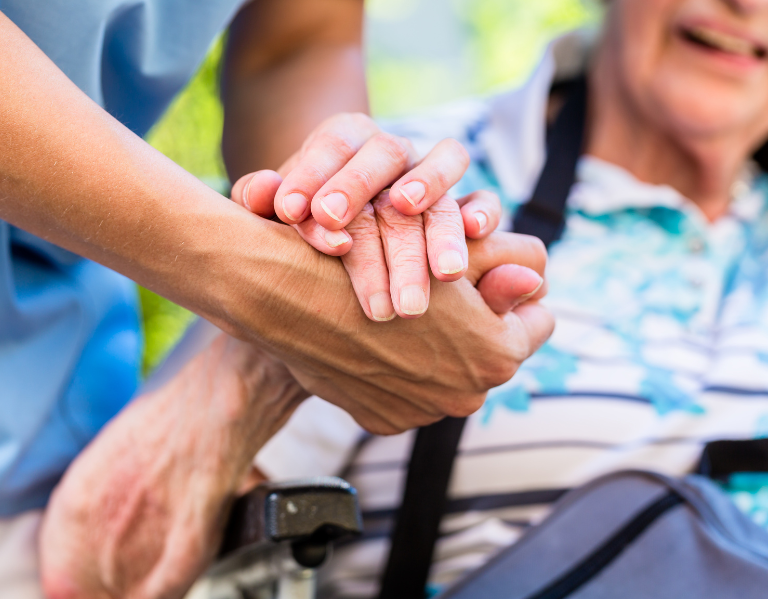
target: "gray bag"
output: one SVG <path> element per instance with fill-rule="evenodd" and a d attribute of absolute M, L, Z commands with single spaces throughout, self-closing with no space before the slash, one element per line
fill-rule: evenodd
<path fill-rule="evenodd" d="M 443 593 L 443 598 L 715 598 L 732 597 L 755 598 L 768 597 L 768 533 L 746 517 L 711 480 L 698 474 L 676 479 L 645 471 L 621 471 L 600 478 L 564 496 L 555 506 L 549 517 L 531 530 L 519 541 Z"/>

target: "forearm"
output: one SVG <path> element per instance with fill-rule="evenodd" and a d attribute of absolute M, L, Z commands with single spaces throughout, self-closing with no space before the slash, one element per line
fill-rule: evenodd
<path fill-rule="evenodd" d="M 361 38 L 363 3 L 359 0 L 259 0 L 245 7 L 235 20 L 230 30 L 222 81 L 222 95 L 225 111 L 223 150 L 225 161 L 232 181 L 247 173 L 264 168 L 276 169 L 298 148 L 315 126 L 327 117 L 340 112 L 368 112 Z"/>
<path fill-rule="evenodd" d="M 249 260 L 258 259 L 262 248 L 274 249 L 278 241 L 269 239 L 275 230 L 222 197 L 135 136 L 77 89 L 21 31 L 0 13 L 0 218 L 113 269 L 219 323 L 224 312 L 215 296 L 225 276 L 224 263 L 231 262 L 222 249 L 231 246 L 231 239 L 249 239 Z M 250 292 L 258 305 L 260 292 L 256 285 Z"/>
<path fill-rule="evenodd" d="M 71 465 L 48 505 L 40 538 L 42 579 L 49 597 L 181 597 L 214 556 L 232 499 L 258 482 L 251 472 L 252 457 L 286 420 L 306 394 L 294 381 L 282 365 L 248 344 L 221 335 L 207 349 L 198 355 L 164 387 L 137 399 L 121 412 Z"/>

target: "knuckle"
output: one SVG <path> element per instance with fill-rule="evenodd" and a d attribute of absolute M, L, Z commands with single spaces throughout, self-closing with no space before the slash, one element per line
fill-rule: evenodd
<path fill-rule="evenodd" d="M 398 213 L 397 215 L 392 215 L 392 219 L 384 218 L 378 221 L 379 229 L 382 235 L 391 242 L 405 245 L 409 242 L 418 241 L 423 245 L 425 238 L 423 223 L 422 219 L 404 217 Z M 396 210 L 392 207 L 391 211 Z M 420 218 L 420 215 L 415 216 Z"/>
<path fill-rule="evenodd" d="M 391 249 L 391 268 L 397 270 L 401 275 L 410 274 L 423 274 L 426 278 L 426 256 L 414 254 L 409 248 L 395 247 Z"/>
<path fill-rule="evenodd" d="M 490 383 L 490 387 L 496 387 L 505 383 L 511 379 L 516 373 L 519 366 L 519 362 L 509 357 L 492 375 L 488 383 Z"/>
<path fill-rule="evenodd" d="M 449 238 L 464 241 L 465 237 L 462 223 L 452 218 L 448 219 L 435 219 L 431 216 L 427 226 L 427 234 L 430 239 L 444 239 Z"/>
<path fill-rule="evenodd" d="M 356 193 L 363 193 L 368 196 L 372 196 L 374 192 L 374 181 L 371 173 L 365 169 L 361 168 L 348 168 L 344 175 L 345 183 Z"/>
<path fill-rule="evenodd" d="M 402 165 L 407 163 L 409 156 L 408 148 L 404 142 L 404 138 L 385 132 L 380 132 L 375 137 L 376 143 L 388 156 L 395 164 Z"/>
<path fill-rule="evenodd" d="M 388 194 L 381 194 L 375 199 L 373 204 L 378 223 L 380 228 L 396 232 L 401 230 L 410 232 L 415 229 L 423 232 L 424 226 L 424 220 L 423 215 L 404 215 L 397 210 L 392 204 Z"/>
<path fill-rule="evenodd" d="M 459 398 L 454 400 L 451 404 L 445 408 L 447 415 L 456 418 L 462 418 L 467 417 L 476 412 L 482 407 L 485 399 L 485 393 L 480 393 L 464 394 Z"/>
<path fill-rule="evenodd" d="M 356 153 L 358 149 L 350 138 L 337 132 L 324 131 L 319 133 L 313 145 L 322 146 L 322 152 L 325 153 L 330 151 L 335 155 L 342 158 L 346 158 L 350 157 Z"/>
<path fill-rule="evenodd" d="M 374 252 L 380 252 L 381 236 L 378 228 L 375 223 L 369 223 L 355 228 L 351 232 L 349 227 L 346 229 L 353 239 L 355 252 L 361 255 L 370 254 Z"/>
<path fill-rule="evenodd" d="M 303 164 L 299 170 L 291 174 L 288 187 L 293 191 L 301 192 L 306 194 L 307 191 L 322 185 L 328 178 L 328 173 L 322 166 L 317 164 L 313 161 Z"/>

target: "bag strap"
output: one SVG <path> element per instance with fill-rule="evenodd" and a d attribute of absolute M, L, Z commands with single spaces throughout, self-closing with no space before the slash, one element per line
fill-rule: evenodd
<path fill-rule="evenodd" d="M 566 203 L 575 179 L 577 164 L 582 152 L 587 108 L 587 85 L 586 78 L 582 77 L 573 81 L 565 104 L 547 135 L 547 159 L 530 201 L 519 208 L 513 220 L 513 231 L 539 237 L 548 247 L 562 236 L 565 225 L 565 213 Z"/>
<path fill-rule="evenodd" d="M 714 480 L 723 481 L 727 480 L 730 475 L 741 472 L 768 472 L 768 439 L 759 438 L 744 440 L 722 440 L 710 442 L 705 445 L 697 468 L 695 472 Z"/>
<path fill-rule="evenodd" d="M 454 462 L 466 418 L 446 418 L 441 421 L 418 429 L 410 459 L 403 498 L 391 537 L 391 547 L 379 594 L 379 598 L 425 598 L 427 581 L 441 521 L 447 505 L 447 491 Z M 548 246 L 561 237 L 565 222 L 564 213 L 568 196 L 575 179 L 575 169 L 582 150 L 587 102 L 587 80 L 582 77 L 570 83 L 566 102 L 547 136 L 547 159 L 530 201 L 519 209 L 514 221 L 513 231 L 537 236 Z"/>
<path fill-rule="evenodd" d="M 403 500 L 396 517 L 396 523 L 391 536 L 391 549 L 382 581 L 379 598 L 425 598 L 429 571 L 441 520 L 445 512 L 447 501 L 447 489 L 456 452 L 466 419 L 449 417 L 434 424 L 418 429 L 409 464 Z"/>

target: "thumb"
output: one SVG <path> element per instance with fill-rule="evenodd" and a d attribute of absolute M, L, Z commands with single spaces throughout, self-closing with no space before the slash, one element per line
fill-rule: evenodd
<path fill-rule="evenodd" d="M 530 299 L 537 299 L 544 296 L 546 292 L 545 280 L 535 271 L 524 266 L 507 264 L 496 267 L 484 275 L 476 287 L 490 309 L 500 315 L 505 314 L 520 304 Z"/>
<path fill-rule="evenodd" d="M 496 267 L 503 265 L 519 265 L 531 269 L 543 278 L 547 260 L 547 251 L 543 243 L 536 237 L 520 234 L 501 232 L 496 232 L 482 240 L 467 240 L 468 252 L 468 267 L 465 276 L 475 287 L 483 276 Z"/>
<path fill-rule="evenodd" d="M 268 170 L 262 170 L 244 176 L 237 180 L 231 189 L 231 199 L 248 210 L 264 218 L 271 218 L 274 214 L 274 197 L 282 181 L 282 177 L 274 171 Z"/>

